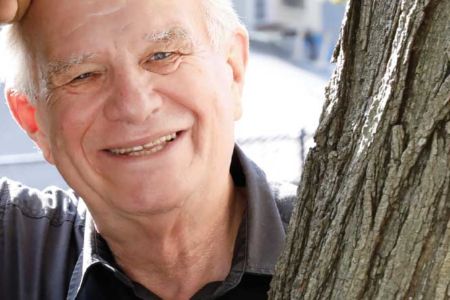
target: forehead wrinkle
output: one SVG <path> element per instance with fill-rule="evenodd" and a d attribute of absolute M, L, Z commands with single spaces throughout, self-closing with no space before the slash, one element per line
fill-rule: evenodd
<path fill-rule="evenodd" d="M 106 8 L 106 9 L 88 14 L 87 16 L 90 17 L 96 17 L 110 15 L 115 13 L 121 10 L 127 3 L 127 1 L 123 0 L 122 0 L 118 5 Z"/>

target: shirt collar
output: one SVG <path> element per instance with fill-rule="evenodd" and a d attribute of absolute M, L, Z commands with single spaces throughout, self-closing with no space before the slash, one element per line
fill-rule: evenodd
<path fill-rule="evenodd" d="M 282 249 L 285 237 L 285 233 L 279 212 L 271 189 L 264 173 L 254 162 L 247 158 L 240 148 L 236 146 L 233 156 L 231 168 L 231 172 L 236 185 L 245 187 L 247 195 L 248 207 L 247 234 L 247 251 L 246 272 L 269 275 L 273 274 L 278 257 Z"/>
<path fill-rule="evenodd" d="M 114 260 L 109 248 L 103 238 L 96 232 L 93 220 L 88 210 L 86 212 L 83 247 L 77 261 L 70 281 L 67 299 L 70 300 L 76 299 L 79 292 L 86 277 L 86 273 L 94 266 L 99 264 L 109 269 L 118 275 L 118 277 L 122 277 L 128 284 L 132 283 L 124 276 L 119 276 L 121 275 L 116 266 L 112 264 Z"/>
<path fill-rule="evenodd" d="M 264 275 L 273 275 L 276 263 L 283 246 L 285 235 L 282 223 L 273 194 L 263 171 L 243 153 L 237 145 L 234 150 L 230 171 L 236 186 L 245 188 L 247 199 L 247 219 L 242 223 L 245 227 L 244 242 L 247 246 L 245 258 L 245 272 Z M 85 226 L 83 249 L 78 259 L 71 277 L 67 300 L 75 299 L 83 283 L 86 274 L 95 264 L 100 264 L 116 273 L 127 284 L 132 285 L 131 281 L 118 270 L 111 253 L 106 243 L 96 231 L 91 216 L 87 210 Z"/>

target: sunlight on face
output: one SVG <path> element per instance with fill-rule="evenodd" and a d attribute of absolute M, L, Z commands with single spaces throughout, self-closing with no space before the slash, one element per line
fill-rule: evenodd
<path fill-rule="evenodd" d="M 233 128 L 239 101 L 232 69 L 226 56 L 212 51 L 198 1 L 154 0 L 110 1 L 65 1 L 49 4 L 46 0 L 37 2 L 32 8 L 24 25 L 33 40 L 33 46 L 37 52 L 38 66 L 47 90 L 47 101 L 39 101 L 37 115 L 45 140 L 40 144 L 49 148 L 55 164 L 66 180 L 88 203 L 94 210 L 101 211 L 108 207 L 123 213 L 155 213 L 178 207 L 187 199 L 211 189 L 227 177 L 234 143 Z"/>

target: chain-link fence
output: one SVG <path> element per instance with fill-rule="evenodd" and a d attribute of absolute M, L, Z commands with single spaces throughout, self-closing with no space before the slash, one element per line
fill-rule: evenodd
<path fill-rule="evenodd" d="M 308 149 L 312 144 L 312 135 L 303 130 L 297 135 L 271 135 L 242 138 L 239 138 L 237 142 L 247 154 L 251 158 L 265 171 L 269 180 L 278 181 L 287 181 L 297 184 L 299 180 Z M 55 168 L 46 163 L 41 154 L 36 153 L 29 153 L 10 155 L 0 155 L 0 176 L 5 176 L 19 180 L 25 183 L 39 188 L 43 188 L 50 184 L 65 187 L 67 186 L 57 172 Z"/>
<path fill-rule="evenodd" d="M 308 150 L 313 144 L 313 135 L 302 129 L 298 135 L 264 135 L 252 137 L 238 138 L 238 143 L 249 157 L 253 159 L 265 172 L 269 180 L 282 181 L 286 181 L 298 183 L 304 164 Z"/>

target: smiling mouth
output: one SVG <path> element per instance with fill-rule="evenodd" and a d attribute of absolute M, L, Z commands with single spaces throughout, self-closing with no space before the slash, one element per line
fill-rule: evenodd
<path fill-rule="evenodd" d="M 177 133 L 173 133 L 163 136 L 151 142 L 144 145 L 141 145 L 128 148 L 119 148 L 107 149 L 107 151 L 115 155 L 120 156 L 142 156 L 152 154 L 162 150 L 167 144 L 173 141 L 177 138 Z"/>

